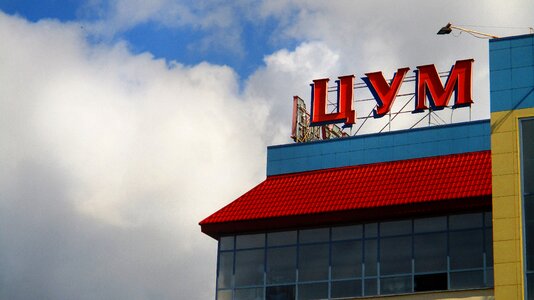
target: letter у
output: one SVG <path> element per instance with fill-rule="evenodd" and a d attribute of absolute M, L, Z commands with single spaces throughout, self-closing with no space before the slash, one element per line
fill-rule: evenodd
<path fill-rule="evenodd" d="M 362 79 L 367 85 L 374 97 L 377 102 L 377 108 L 373 112 L 375 118 L 381 117 L 390 112 L 391 108 L 406 74 L 410 68 L 402 68 L 397 70 L 390 84 L 388 84 L 381 71 L 378 72 L 366 73 L 366 77 L 362 77 Z"/>

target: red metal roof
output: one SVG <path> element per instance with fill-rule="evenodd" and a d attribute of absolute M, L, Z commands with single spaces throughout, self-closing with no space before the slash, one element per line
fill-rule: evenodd
<path fill-rule="evenodd" d="M 476 152 L 338 168 L 290 174 L 271 176 L 248 192 L 207 218 L 200 222 L 202 231 L 214 237 L 230 233 L 287 228 L 294 226 L 309 226 L 326 223 L 356 221 L 370 218 L 391 217 L 402 212 L 414 214 L 432 211 L 436 213 L 450 209 L 454 210 L 481 207 L 491 207 L 491 151 Z"/>

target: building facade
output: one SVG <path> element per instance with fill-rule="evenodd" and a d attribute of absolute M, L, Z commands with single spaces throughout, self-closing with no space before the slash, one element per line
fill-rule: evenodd
<path fill-rule="evenodd" d="M 202 232 L 218 240 L 217 279 L 217 299 L 352 299 L 356 298 L 421 299 L 534 299 L 534 34 L 490 40 L 490 85 L 491 119 L 485 120 L 304 143 L 268 147 L 266 180 L 223 208 L 200 222 Z"/>

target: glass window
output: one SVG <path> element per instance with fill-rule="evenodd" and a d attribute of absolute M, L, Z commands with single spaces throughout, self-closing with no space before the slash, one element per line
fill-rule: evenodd
<path fill-rule="evenodd" d="M 362 238 L 362 230 L 363 226 L 361 225 L 351 225 L 353 226 L 333 227 L 332 230 L 332 240 L 335 241 L 341 240 L 358 239 Z"/>
<path fill-rule="evenodd" d="M 492 227 L 492 212 L 485 212 L 484 215 L 484 222 L 486 227 Z"/>
<path fill-rule="evenodd" d="M 308 243 L 323 242 L 327 242 L 329 239 L 329 228 L 319 228 L 321 229 L 317 229 L 301 230 L 299 233 L 299 239 L 300 243 Z"/>
<path fill-rule="evenodd" d="M 534 239 L 532 236 L 528 235 L 526 236 L 525 247 L 526 267 L 527 271 L 534 271 Z M 534 220 L 530 221 L 531 220 L 527 220 L 526 222 L 525 220 L 525 229 L 526 233 L 534 234 Z"/>
<path fill-rule="evenodd" d="M 346 241 L 344 242 L 337 242 L 332 244 L 332 279 L 338 279 L 359 277 L 361 276 L 362 262 L 362 241 Z"/>
<path fill-rule="evenodd" d="M 292 245 L 296 244 L 297 240 L 297 232 L 295 231 L 287 231 L 283 232 L 278 232 L 268 233 L 267 236 L 267 243 L 268 247 L 284 245 Z"/>
<path fill-rule="evenodd" d="M 527 195 L 534 194 L 534 119 L 521 120 L 521 157 L 523 176 L 523 194 Z"/>
<path fill-rule="evenodd" d="M 450 283 L 452 289 L 460 289 L 469 288 L 484 287 L 483 271 L 467 271 L 465 272 L 451 272 L 450 277 Z"/>
<path fill-rule="evenodd" d="M 412 241 L 411 236 L 404 237 L 384 238 L 380 240 L 380 275 L 387 275 L 407 273 L 411 273 L 412 267 Z"/>
<path fill-rule="evenodd" d="M 378 291 L 377 290 L 377 279 L 375 278 L 371 279 L 366 279 L 364 282 L 364 295 L 367 296 L 377 295 Z"/>
<path fill-rule="evenodd" d="M 534 194 L 530 195 L 525 195 L 523 200 L 524 202 L 525 221 L 534 221 Z"/>
<path fill-rule="evenodd" d="M 534 119 L 525 119 L 520 121 L 521 129 L 521 133 L 520 137 L 521 141 L 521 166 L 523 202 L 524 233 L 525 244 L 524 249 L 526 264 L 526 296 L 529 300 L 534 298 L 534 212 Z"/>
<path fill-rule="evenodd" d="M 485 242 L 486 262 L 486 267 L 493 267 L 493 247 L 492 234 L 492 230 L 493 229 L 489 228 L 485 230 Z"/>
<path fill-rule="evenodd" d="M 365 240 L 364 243 L 364 248 L 365 276 L 376 276 L 377 272 L 377 253 L 378 255 L 377 241 L 376 239 L 372 239 L 370 240 Z"/>
<path fill-rule="evenodd" d="M 447 217 L 443 216 L 439 217 L 437 217 L 417 219 L 414 220 L 414 232 L 416 233 L 437 232 L 442 231 L 446 231 L 447 229 Z"/>
<path fill-rule="evenodd" d="M 238 249 L 253 248 L 257 248 L 264 247 L 265 239 L 265 235 L 263 234 L 253 234 L 251 235 L 238 235 L 236 238 L 236 248 Z"/>
<path fill-rule="evenodd" d="M 219 263 L 218 272 L 219 272 L 217 280 L 218 282 L 218 288 L 231 288 L 233 269 L 233 258 L 234 252 L 223 252 L 219 254 Z"/>
<path fill-rule="evenodd" d="M 415 271 L 416 273 L 425 272 L 439 272 L 447 270 L 447 233 L 431 233 L 429 234 L 414 235 L 414 255 Z"/>
<path fill-rule="evenodd" d="M 227 236 L 225 237 L 221 237 L 219 242 L 220 248 L 221 251 L 228 250 L 233 250 L 234 248 L 234 236 Z"/>
<path fill-rule="evenodd" d="M 378 231 L 378 227 L 377 223 L 367 223 L 369 224 L 364 224 L 365 238 L 377 237 Z"/>
<path fill-rule="evenodd" d="M 235 277 L 235 282 L 236 286 L 263 285 L 264 269 L 264 250 L 262 249 L 260 250 L 245 250 L 236 252 Z"/>
<path fill-rule="evenodd" d="M 267 249 L 267 284 L 292 283 L 296 280 L 297 257 L 296 246 L 288 247 Z"/>
<path fill-rule="evenodd" d="M 317 245 L 308 245 L 300 246 L 299 251 L 299 260 L 298 267 L 299 281 L 307 281 L 324 280 L 328 279 L 329 257 L 329 248 L 328 244 L 319 244 Z"/>
<path fill-rule="evenodd" d="M 411 288 L 412 281 L 411 276 L 401 276 L 399 277 L 395 277 L 381 278 L 380 285 L 381 295 L 393 294 L 408 293 L 412 291 L 412 286 Z"/>
<path fill-rule="evenodd" d="M 414 292 L 429 291 L 434 291 L 447 290 L 447 282 L 448 278 L 446 272 L 442 273 L 426 274 L 414 275 Z"/>
<path fill-rule="evenodd" d="M 235 292 L 235 296 L 234 300 L 260 300 L 264 299 L 263 296 L 263 288 L 249 288 L 247 289 L 236 289 Z"/>
<path fill-rule="evenodd" d="M 313 283 L 311 284 L 300 284 L 298 287 L 298 299 L 300 300 L 315 299 L 324 299 L 328 298 L 328 283 Z"/>
<path fill-rule="evenodd" d="M 473 213 L 471 214 L 451 215 L 449 218 L 449 227 L 451 230 L 462 229 L 474 228 L 478 228 L 482 227 L 483 217 L 482 213 Z"/>
<path fill-rule="evenodd" d="M 524 212 L 525 218 L 524 222 L 525 226 L 525 251 L 526 265 L 527 271 L 534 271 L 534 238 L 530 237 L 534 235 L 534 194 L 532 195 L 524 195 L 523 199 L 524 203 Z"/>
<path fill-rule="evenodd" d="M 523 194 L 526 195 L 530 195 L 534 194 L 534 157 L 526 157 L 524 156 L 522 163 L 524 172 L 523 175 Z M 530 155 L 534 155 L 534 151 L 532 151 Z"/>
<path fill-rule="evenodd" d="M 526 277 L 527 285 L 527 290 L 528 300 L 530 300 L 534 299 L 534 275 L 532 272 L 531 274 L 527 274 L 527 279 Z"/>
<path fill-rule="evenodd" d="M 217 300 L 232 300 L 232 290 L 221 290 L 217 292 Z"/>
<path fill-rule="evenodd" d="M 487 281 L 485 285 L 491 287 L 494 286 L 494 273 L 493 268 L 488 268 L 486 272 Z"/>
<path fill-rule="evenodd" d="M 450 244 L 450 265 L 451 269 L 483 268 L 483 231 L 479 229 L 477 230 L 462 231 L 454 232 L 450 232 L 449 240 Z"/>
<path fill-rule="evenodd" d="M 219 241 L 217 285 L 217 299 L 294 299 L 298 295 L 300 299 L 332 297 L 336 298 L 399 294 L 415 292 L 463 289 L 493 286 L 493 259 L 491 213 L 483 213 L 443 216 L 437 217 L 296 231 L 289 231 L 220 237 Z M 528 268 L 534 264 L 534 241 L 526 241 L 525 252 Z M 534 231 L 534 221 L 526 218 L 525 231 Z M 530 278 L 534 272 L 527 270 L 526 276 Z M 525 206 L 532 204 L 526 201 Z"/>
<path fill-rule="evenodd" d="M 384 222 L 380 223 L 380 236 L 382 237 L 386 236 L 401 235 L 411 234 L 412 228 L 412 224 L 411 220 L 401 220 L 403 221 Z"/>
<path fill-rule="evenodd" d="M 334 298 L 355 297 L 362 296 L 362 284 L 361 280 L 350 280 L 346 281 L 336 281 L 332 282 L 331 289 L 331 297 Z"/>
<path fill-rule="evenodd" d="M 268 286 L 266 289 L 266 300 L 291 300 L 295 299 L 296 296 L 295 287 L 294 285 L 285 285 L 283 286 Z"/>

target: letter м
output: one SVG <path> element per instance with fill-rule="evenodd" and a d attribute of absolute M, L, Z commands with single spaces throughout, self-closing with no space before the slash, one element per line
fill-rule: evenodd
<path fill-rule="evenodd" d="M 416 77 L 416 103 L 415 112 L 420 112 L 428 108 L 425 103 L 426 96 L 428 98 L 430 106 L 435 110 L 442 109 L 447 106 L 453 91 L 455 91 L 455 100 L 454 107 L 468 106 L 473 103 L 472 94 L 472 65 L 475 59 L 457 60 L 449 73 L 449 75 L 444 88 L 434 65 L 417 66 Z"/>

